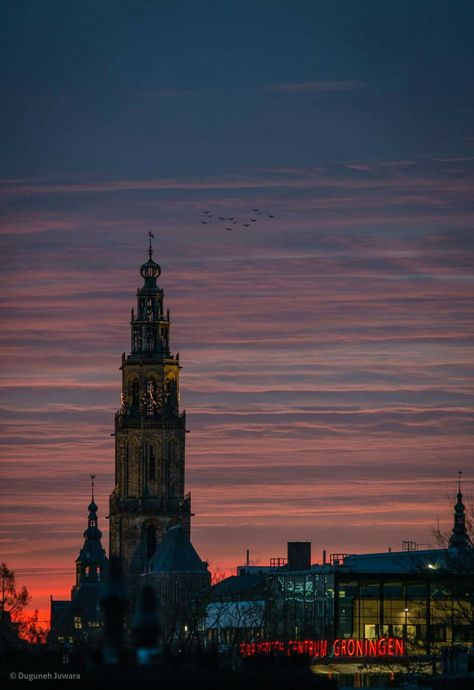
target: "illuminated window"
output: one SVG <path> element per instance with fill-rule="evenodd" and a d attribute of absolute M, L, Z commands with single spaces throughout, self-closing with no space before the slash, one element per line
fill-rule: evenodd
<path fill-rule="evenodd" d="M 366 624 L 364 627 L 364 635 L 365 639 L 375 639 L 377 636 L 376 625 L 374 624 Z"/>
<path fill-rule="evenodd" d="M 81 617 L 74 617 L 74 628 L 80 630 L 78 629 L 82 629 L 82 622 Z"/>
<path fill-rule="evenodd" d="M 435 624 L 429 626 L 429 630 L 430 640 L 434 642 L 442 642 L 446 641 L 446 626 L 443 624 Z"/>

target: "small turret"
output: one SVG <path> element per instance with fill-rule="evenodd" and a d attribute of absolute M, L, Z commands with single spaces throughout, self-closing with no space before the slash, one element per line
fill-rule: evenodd
<path fill-rule="evenodd" d="M 463 497 L 461 489 L 461 478 L 462 472 L 459 470 L 457 501 L 454 507 L 454 524 L 449 542 L 449 548 L 464 549 L 468 548 L 470 545 L 470 540 L 466 528 L 465 511 L 465 507 L 462 501 Z"/>
<path fill-rule="evenodd" d="M 73 594 L 84 583 L 93 583 L 100 582 L 105 570 L 107 563 L 107 557 L 101 543 L 102 533 L 98 527 L 98 521 L 97 514 L 98 508 L 94 499 L 94 483 L 95 475 L 90 475 L 91 479 L 91 501 L 88 507 L 89 512 L 87 529 L 84 532 L 85 541 L 83 546 L 76 561 L 76 584 L 73 590 Z"/>

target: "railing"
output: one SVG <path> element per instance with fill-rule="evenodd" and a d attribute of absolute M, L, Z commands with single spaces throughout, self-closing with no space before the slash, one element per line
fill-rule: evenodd
<path fill-rule="evenodd" d="M 131 318 L 131 323 L 142 322 L 147 323 L 160 322 L 164 322 L 168 323 L 169 321 L 168 316 L 162 315 L 158 315 L 158 318 L 155 318 L 155 315 L 151 314 L 152 318 L 149 318 L 150 315 L 146 314 L 134 314 Z"/>
<path fill-rule="evenodd" d="M 271 557 L 270 560 L 270 566 L 273 567 L 282 567 L 286 565 L 287 565 L 287 558 L 281 557 Z"/>
<path fill-rule="evenodd" d="M 143 498 L 115 498 L 115 505 L 119 512 L 133 512 L 148 511 L 160 513 L 161 512 L 190 512 L 191 495 L 189 491 L 182 499 L 172 498 L 155 498 L 151 497 Z"/>
<path fill-rule="evenodd" d="M 125 428 L 174 428 L 175 426 L 184 427 L 186 417 L 184 411 L 178 414 L 162 409 L 154 412 L 152 415 L 146 415 L 130 410 L 119 410 L 116 414 L 115 419 L 116 423 L 116 427 L 120 425 Z"/>

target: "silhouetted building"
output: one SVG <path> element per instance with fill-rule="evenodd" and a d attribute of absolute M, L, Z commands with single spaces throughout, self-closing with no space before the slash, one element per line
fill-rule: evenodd
<path fill-rule="evenodd" d="M 86 644 L 90 647 L 97 645 L 102 635 L 103 621 L 100 603 L 102 591 L 102 584 L 108 573 L 108 560 L 101 543 L 102 533 L 98 527 L 97 506 L 94 499 L 94 477 L 92 477 L 92 498 L 88 508 L 88 526 L 84 533 L 85 542 L 76 560 L 76 582 L 72 589 L 70 601 L 55 601 L 51 596 L 51 628 L 48 638 L 48 643 L 53 646 L 57 644 Z"/>
<path fill-rule="evenodd" d="M 238 575 L 228 578 L 213 586 L 207 596 L 207 614 L 204 625 L 209 644 L 216 644 L 220 652 L 229 651 L 229 645 L 243 650 L 243 656 L 302 654 L 311 657 L 315 674 L 338 674 L 348 686 L 365 687 L 375 683 L 385 687 L 394 673 L 403 673 L 414 667 L 426 673 L 441 672 L 449 655 L 473 651 L 474 634 L 474 555 L 465 522 L 461 490 L 459 486 L 453 529 L 448 548 L 419 548 L 414 542 L 405 542 L 402 551 L 364 554 L 331 554 L 328 563 L 324 556 L 322 564 L 310 564 L 310 544 L 306 542 L 288 542 L 288 558 L 271 559 L 269 566 L 247 564 L 238 568 Z"/>
<path fill-rule="evenodd" d="M 162 639 L 172 642 L 174 637 L 184 637 L 188 632 L 195 631 L 196 625 L 201 613 L 196 595 L 209 587 L 211 583 L 211 579 L 207 562 L 201 560 L 191 543 L 187 534 L 180 524 L 170 527 L 163 540 L 150 560 L 146 573 L 141 576 L 141 587 L 152 588 L 157 598 L 159 618 Z"/>
<path fill-rule="evenodd" d="M 210 575 L 206 563 L 200 559 L 190 542 L 191 496 L 184 493 L 185 477 L 185 413 L 179 411 L 179 354 L 172 355 L 169 341 L 170 317 L 163 305 L 164 292 L 156 283 L 162 269 L 153 259 L 150 233 L 149 259 L 139 270 L 145 284 L 137 290 L 137 311 L 131 313 L 131 353 L 122 355 L 122 382 L 121 407 L 115 416 L 115 486 L 110 497 L 110 556 L 126 587 L 124 591 L 131 605 L 126 607 L 120 597 L 121 616 L 127 611 L 128 624 L 139 597 L 139 587 L 151 585 L 156 594 L 159 617 L 167 628 L 187 617 L 195 594 L 210 585 Z M 102 535 L 97 526 L 97 508 L 93 497 L 89 509 L 89 520 L 85 543 L 76 562 L 76 583 L 72 590 L 71 601 L 51 600 L 51 626 L 50 641 L 88 641 L 93 631 L 101 632 L 102 620 L 100 608 L 101 584 L 106 570 L 107 560 L 100 541 Z M 110 629 L 106 643 L 110 658 L 120 655 L 121 641 L 116 641 Z M 104 606 L 114 614 L 114 586 L 110 585 Z M 141 595 L 142 606 L 152 599 Z"/>
<path fill-rule="evenodd" d="M 449 542 L 449 549 L 466 549 L 472 545 L 466 528 L 465 507 L 463 503 L 463 496 L 461 490 L 461 471 L 459 474 L 459 482 L 457 498 L 457 502 L 454 507 L 454 524 Z"/>

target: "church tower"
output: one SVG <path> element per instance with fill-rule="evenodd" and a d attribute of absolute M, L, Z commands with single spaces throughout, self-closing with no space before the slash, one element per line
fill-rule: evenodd
<path fill-rule="evenodd" d="M 465 507 L 463 503 L 463 495 L 461 489 L 461 478 L 462 472 L 459 472 L 457 502 L 454 507 L 454 524 L 449 541 L 449 548 L 464 549 L 468 548 L 471 545 L 466 525 L 465 511 Z"/>
<path fill-rule="evenodd" d="M 170 310 L 164 311 L 163 290 L 156 284 L 162 269 L 153 259 L 152 236 L 150 232 L 149 259 L 139 270 L 144 283 L 137 291 L 137 308 L 131 312 L 131 353 L 122 355 L 122 382 L 121 407 L 115 417 L 115 487 L 110 498 L 110 544 L 109 557 L 119 557 L 125 577 L 137 576 L 144 572 L 148 563 L 169 527 L 180 525 L 189 538 L 191 509 L 190 494 L 184 495 L 185 467 L 185 413 L 179 411 L 179 354 L 173 355 L 170 350 Z"/>
<path fill-rule="evenodd" d="M 98 527 L 97 506 L 94 499 L 94 481 L 95 475 L 91 475 L 91 502 L 88 507 L 88 526 L 84 533 L 85 542 L 76 561 L 76 583 L 72 590 L 72 595 L 74 595 L 84 583 L 92 584 L 99 583 L 107 574 L 108 559 L 101 543 L 102 533 Z"/>

